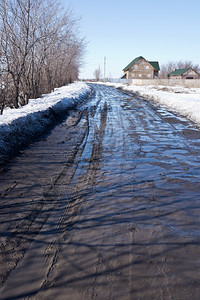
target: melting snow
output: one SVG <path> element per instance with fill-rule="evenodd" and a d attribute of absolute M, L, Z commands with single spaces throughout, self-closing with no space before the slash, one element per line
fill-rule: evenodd
<path fill-rule="evenodd" d="M 8 153 L 12 153 L 22 145 L 26 143 L 46 129 L 56 119 L 52 116 L 58 115 L 75 106 L 88 96 L 91 92 L 91 88 L 85 83 L 81 82 L 77 82 L 70 85 L 59 88 L 50 94 L 44 95 L 40 98 L 36 99 L 30 99 L 28 105 L 20 107 L 19 109 L 12 109 L 8 108 L 4 110 L 3 115 L 0 116 L 0 157 L 4 157 Z"/>
<path fill-rule="evenodd" d="M 186 117 L 200 126 L 200 88 L 186 88 L 179 86 L 142 86 L 130 85 L 128 86 L 124 84 L 116 83 L 107 83 L 107 84 L 115 87 L 124 89 L 124 90 L 136 93 L 148 99 L 152 100 L 158 104 L 158 105 L 162 105 L 169 108 L 174 111 Z"/>

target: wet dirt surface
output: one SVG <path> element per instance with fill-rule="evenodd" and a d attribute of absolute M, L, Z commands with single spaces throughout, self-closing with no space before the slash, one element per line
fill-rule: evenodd
<path fill-rule="evenodd" d="M 200 299 L 200 293 L 200 195 L 200 167 L 200 131 L 183 119 L 136 96 L 124 94 L 115 89 L 94 84 L 95 96 L 72 112 L 69 117 L 42 140 L 33 144 L 9 164 L 0 174 L 0 231 L 1 235 L 0 240 L 0 299 L 143 299 Z"/>

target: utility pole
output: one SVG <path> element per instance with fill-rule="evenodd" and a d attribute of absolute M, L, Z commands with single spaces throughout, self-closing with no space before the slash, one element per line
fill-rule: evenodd
<path fill-rule="evenodd" d="M 104 83 L 106 80 L 106 55 L 104 58 Z"/>

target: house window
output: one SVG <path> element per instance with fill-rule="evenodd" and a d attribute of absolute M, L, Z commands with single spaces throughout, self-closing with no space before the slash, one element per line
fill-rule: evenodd
<path fill-rule="evenodd" d="M 138 68 L 138 66 L 136 65 L 134 65 L 134 69 L 137 70 Z"/>
<path fill-rule="evenodd" d="M 146 69 L 149 69 L 149 66 L 146 66 Z"/>
<path fill-rule="evenodd" d="M 139 77 L 142 77 L 142 74 L 139 74 Z"/>
<path fill-rule="evenodd" d="M 148 78 L 152 77 L 151 76 L 151 74 L 148 74 Z"/>

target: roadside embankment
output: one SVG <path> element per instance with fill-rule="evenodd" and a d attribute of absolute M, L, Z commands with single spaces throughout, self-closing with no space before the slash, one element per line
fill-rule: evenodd
<path fill-rule="evenodd" d="M 6 109 L 0 119 L 0 164 L 4 163 L 7 158 L 13 155 L 24 146 L 28 144 L 40 135 L 44 133 L 61 118 L 69 110 L 75 107 L 89 97 L 92 92 L 92 88 L 85 83 L 79 82 L 59 88 L 50 94 L 44 95 L 40 98 L 36 99 L 31 99 L 28 104 L 17 109 Z"/>

